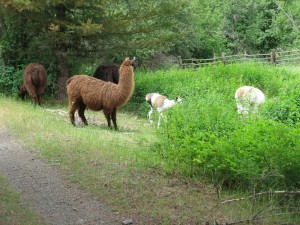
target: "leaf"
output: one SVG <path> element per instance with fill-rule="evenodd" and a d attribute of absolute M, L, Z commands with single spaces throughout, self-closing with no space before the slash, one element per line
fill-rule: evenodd
<path fill-rule="evenodd" d="M 54 32 L 59 32 L 60 30 L 60 29 L 59 25 L 58 25 L 51 23 L 48 28 L 50 28 L 48 29 Z"/>

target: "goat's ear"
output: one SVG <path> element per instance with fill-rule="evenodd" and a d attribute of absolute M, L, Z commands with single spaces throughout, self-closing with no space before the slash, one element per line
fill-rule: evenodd
<path fill-rule="evenodd" d="M 180 95 L 175 98 L 176 100 L 176 102 L 182 102 L 182 99 Z"/>

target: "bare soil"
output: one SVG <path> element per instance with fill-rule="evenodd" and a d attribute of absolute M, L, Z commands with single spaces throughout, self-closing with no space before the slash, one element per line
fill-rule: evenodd
<path fill-rule="evenodd" d="M 36 152 L 24 148 L 21 144 L 14 140 L 6 131 L 4 127 L 0 126 L 0 174 L 8 179 L 12 188 L 21 194 L 23 203 L 37 213 L 50 225 L 74 225 L 78 224 L 91 225 L 107 225 L 122 224 L 122 220 L 120 214 L 112 210 L 110 206 L 104 204 L 94 199 L 87 193 L 75 184 L 68 181 L 63 173 L 38 156 Z"/>

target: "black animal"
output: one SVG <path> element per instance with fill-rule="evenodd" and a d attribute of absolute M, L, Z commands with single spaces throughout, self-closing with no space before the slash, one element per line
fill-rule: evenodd
<path fill-rule="evenodd" d="M 119 80 L 119 68 L 117 65 L 111 64 L 103 64 L 99 66 L 98 66 L 94 73 L 93 77 L 100 79 L 104 81 L 109 81 L 113 83 L 118 84 Z M 137 66 L 137 61 L 133 61 L 132 65 L 135 70 Z"/>
<path fill-rule="evenodd" d="M 94 73 L 93 77 L 100 79 L 104 81 L 108 81 L 112 82 L 116 84 L 118 84 L 119 80 L 119 67 L 115 65 L 111 64 L 103 64 L 98 67 Z"/>

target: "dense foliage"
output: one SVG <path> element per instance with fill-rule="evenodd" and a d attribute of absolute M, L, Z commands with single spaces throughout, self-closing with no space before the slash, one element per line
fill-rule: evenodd
<path fill-rule="evenodd" d="M 298 172 L 300 168 L 300 75 L 281 68 L 251 64 L 233 65 L 201 68 L 197 70 L 185 70 L 181 71 L 175 70 L 152 72 L 138 76 L 135 95 L 136 101 L 142 102 L 144 97 L 143 93 L 155 91 L 173 98 L 179 94 L 183 96 L 183 103 L 174 107 L 167 112 L 167 120 L 157 131 L 161 141 L 153 149 L 162 160 L 159 164 L 165 171 L 173 172 L 192 177 L 200 177 L 214 183 L 218 186 L 234 188 L 254 188 L 258 190 L 272 188 L 280 188 L 291 189 L 300 187 L 300 176 Z M 235 90 L 241 85 L 253 85 L 263 90 L 267 97 L 266 103 L 260 110 L 260 114 L 247 117 L 237 116 L 234 94 Z M 148 108 L 146 102 L 140 106 L 140 111 L 146 116 Z"/>
<path fill-rule="evenodd" d="M 114 62 L 118 64 L 127 56 L 135 55 L 139 60 L 139 65 L 157 64 L 161 62 L 161 56 L 168 55 L 199 58 L 210 58 L 215 54 L 220 55 L 223 51 L 229 54 L 244 53 L 269 53 L 272 48 L 281 49 L 292 49 L 299 48 L 300 5 L 298 0 L 227 0 L 223 1 L 213 0 L 205 1 L 201 0 L 151 1 L 112 1 L 98 0 L 88 1 L 74 0 L 70 1 L 62 0 L 36 1 L 20 0 L 0 0 L 0 63 L 6 66 L 13 66 L 15 71 L 22 66 L 35 61 L 44 65 L 53 78 L 51 93 L 57 93 L 59 98 L 65 97 L 65 82 L 68 77 L 79 72 L 82 66 L 91 65 L 95 69 L 98 64 L 105 62 Z"/>
<path fill-rule="evenodd" d="M 57 73 L 58 97 L 65 97 L 65 83 L 68 77 L 78 72 L 81 65 L 111 61 L 121 62 L 125 56 L 134 55 L 141 57 L 145 55 L 150 55 L 155 51 L 161 51 L 161 49 L 169 49 L 174 39 L 180 37 L 184 29 L 182 23 L 178 19 L 182 13 L 180 10 L 184 1 L 180 0 L 176 1 L 112 1 L 98 0 L 88 1 L 74 0 L 70 1 L 60 0 L 43 1 L 11 0 L 0 0 L 0 43 L 2 58 L 5 65 L 14 67 L 32 62 L 37 62 L 43 64 L 47 70 L 53 70 Z"/>
<path fill-rule="evenodd" d="M 250 53 L 264 53 L 269 52 L 273 48 L 280 49 L 299 48 L 299 24 L 300 6 L 298 0 L 228 0 L 222 1 L 212 0 L 208 1 L 196 0 L 192 0 L 188 6 L 190 12 L 186 21 L 189 29 L 188 35 L 179 41 L 171 51 L 184 57 L 207 58 L 212 58 L 214 53 L 219 55 L 223 52 L 234 54 L 247 52 Z"/>

